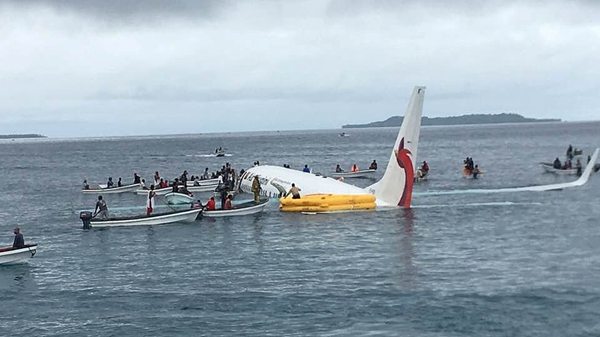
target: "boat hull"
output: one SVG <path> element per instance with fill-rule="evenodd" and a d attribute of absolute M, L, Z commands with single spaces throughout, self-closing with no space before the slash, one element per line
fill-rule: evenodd
<path fill-rule="evenodd" d="M 218 184 L 218 179 L 208 179 L 206 180 L 198 180 L 199 185 L 193 185 L 195 184 L 194 181 L 188 181 L 186 184 L 187 187 L 200 186 L 217 186 Z"/>
<path fill-rule="evenodd" d="M 93 228 L 100 228 L 124 226 L 143 226 L 162 225 L 185 222 L 194 222 L 202 210 L 200 209 L 193 209 L 189 210 L 181 211 L 170 213 L 160 214 L 149 216 L 143 216 L 131 218 L 100 220 L 94 220 L 90 221 L 90 226 Z"/>
<path fill-rule="evenodd" d="M 342 178 L 346 179 L 353 178 L 366 178 L 373 177 L 377 170 L 373 170 L 369 169 L 371 170 L 366 170 L 354 172 L 337 172 L 331 173 L 331 177 L 338 178 Z"/>
<path fill-rule="evenodd" d="M 85 194 L 116 194 L 134 192 L 140 188 L 141 184 L 131 184 L 133 185 L 128 185 L 120 187 L 106 188 L 101 188 L 103 187 L 92 189 L 83 190 L 81 191 Z"/>
<path fill-rule="evenodd" d="M 269 200 L 264 200 L 257 204 L 251 202 L 244 204 L 240 204 L 235 206 L 236 208 L 229 210 L 224 210 L 204 211 L 202 215 L 204 217 L 216 218 L 221 217 L 225 217 L 244 216 L 256 214 L 262 212 L 267 205 Z"/>
<path fill-rule="evenodd" d="M 558 169 L 554 168 L 552 164 L 541 163 L 540 165 L 543 169 L 545 172 L 560 175 L 577 175 L 577 169 Z"/>
<path fill-rule="evenodd" d="M 37 250 L 37 245 L 26 245 L 26 247 L 19 249 L 13 249 L 12 247 L 0 248 L 0 265 L 7 265 L 25 263 L 32 257 L 36 254 Z"/>
<path fill-rule="evenodd" d="M 185 194 L 180 193 L 176 193 L 170 192 L 165 195 L 168 204 L 173 205 L 191 204 L 194 200 L 194 198 Z"/>
<path fill-rule="evenodd" d="M 155 195 L 159 195 L 160 196 L 165 195 L 172 192 L 173 188 L 171 187 L 168 187 L 160 189 L 155 189 Z M 148 189 L 138 189 L 134 192 L 138 195 L 146 195 L 148 194 L 150 190 Z"/>

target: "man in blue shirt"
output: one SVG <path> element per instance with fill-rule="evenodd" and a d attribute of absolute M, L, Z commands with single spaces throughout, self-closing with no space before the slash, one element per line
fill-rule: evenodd
<path fill-rule="evenodd" d="M 306 166 L 305 164 L 304 170 L 303 168 L 303 172 L 310 173 L 310 169 L 307 164 Z"/>

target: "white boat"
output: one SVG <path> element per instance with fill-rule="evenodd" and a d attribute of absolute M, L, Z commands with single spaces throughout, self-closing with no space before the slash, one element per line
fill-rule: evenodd
<path fill-rule="evenodd" d="M 341 177 L 345 179 L 350 178 L 368 178 L 373 176 L 376 172 L 376 170 L 370 169 L 366 170 L 361 170 L 353 172 L 349 171 L 350 172 L 343 171 L 345 172 L 337 172 L 331 173 L 331 177 L 337 178 Z"/>
<path fill-rule="evenodd" d="M 341 134 L 340 132 L 340 137 L 349 137 L 350 135 L 344 132 L 342 132 Z"/>
<path fill-rule="evenodd" d="M 256 203 L 252 201 L 236 205 L 235 204 L 233 209 L 226 210 L 220 209 L 210 211 L 204 210 L 201 216 L 214 218 L 217 217 L 225 217 L 242 216 L 256 214 L 262 212 L 267 205 L 269 201 L 268 199 L 263 199 L 260 203 Z"/>
<path fill-rule="evenodd" d="M 37 253 L 37 244 L 29 244 L 24 247 L 19 249 L 11 247 L 0 248 L 0 265 L 14 264 L 26 262 Z"/>
<path fill-rule="evenodd" d="M 170 186 L 163 188 L 154 190 L 156 194 L 157 195 L 161 196 L 166 194 L 172 192 L 173 188 Z M 138 189 L 134 192 L 138 195 L 147 195 L 150 190 L 148 189 Z"/>
<path fill-rule="evenodd" d="M 203 209 L 197 208 L 195 209 L 187 209 L 185 210 L 159 214 L 154 214 L 149 216 L 143 215 L 128 217 L 101 219 L 92 219 L 91 212 L 80 212 L 80 218 L 84 223 L 83 229 L 94 228 L 100 228 L 122 226 L 144 226 L 161 225 L 185 222 L 194 222 L 202 210 Z"/>
<path fill-rule="evenodd" d="M 103 184 L 96 188 L 84 189 L 81 191 L 85 194 L 117 194 L 131 192 L 136 192 L 136 190 L 140 188 L 141 184 L 137 184 L 125 185 L 120 187 L 116 187 L 108 188 L 104 185 Z"/>
<path fill-rule="evenodd" d="M 566 169 L 558 169 L 554 168 L 553 164 L 549 163 L 540 163 L 541 167 L 543 168 L 545 172 L 560 175 L 577 175 L 577 170 L 576 168 Z"/>
<path fill-rule="evenodd" d="M 194 186 L 205 186 L 214 185 L 214 186 L 218 185 L 218 183 L 219 179 L 209 179 L 205 180 L 198 180 L 198 185 L 195 185 L 195 182 L 193 181 L 187 181 L 186 186 L 190 187 Z"/>
<path fill-rule="evenodd" d="M 428 179 L 428 175 L 429 171 L 423 171 L 420 167 L 415 174 L 414 182 L 421 182 Z"/>
<path fill-rule="evenodd" d="M 165 195 L 168 204 L 172 205 L 191 204 L 194 200 L 194 198 L 190 196 L 185 194 L 179 193 L 170 192 Z"/>
<path fill-rule="evenodd" d="M 188 191 L 193 193 L 210 192 L 215 191 L 215 189 L 219 186 L 217 185 L 208 185 L 206 186 L 195 186 L 187 187 L 187 189 Z"/>

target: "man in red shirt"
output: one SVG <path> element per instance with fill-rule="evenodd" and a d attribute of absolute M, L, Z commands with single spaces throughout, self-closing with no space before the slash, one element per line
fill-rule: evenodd
<path fill-rule="evenodd" d="M 214 197 L 211 197 L 209 201 L 207 203 L 205 207 L 206 207 L 206 210 L 211 211 L 216 209 L 216 205 Z"/>

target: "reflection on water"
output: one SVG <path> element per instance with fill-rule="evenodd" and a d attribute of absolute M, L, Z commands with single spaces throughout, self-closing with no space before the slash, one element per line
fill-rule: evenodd
<path fill-rule="evenodd" d="M 31 288 L 31 286 L 35 285 L 34 281 L 34 277 L 31 271 L 32 268 L 36 268 L 27 263 L 19 263 L 21 264 L 7 265 L 0 266 L 0 291 L 10 291 L 14 292 L 22 291 Z"/>
<path fill-rule="evenodd" d="M 414 235 L 415 218 L 416 218 L 414 209 L 401 209 L 396 215 L 397 221 L 401 225 L 402 233 L 399 237 L 400 258 L 402 266 L 401 278 L 406 288 L 412 290 L 416 289 L 418 286 L 418 269 L 414 262 L 414 240 L 413 233 Z"/>

